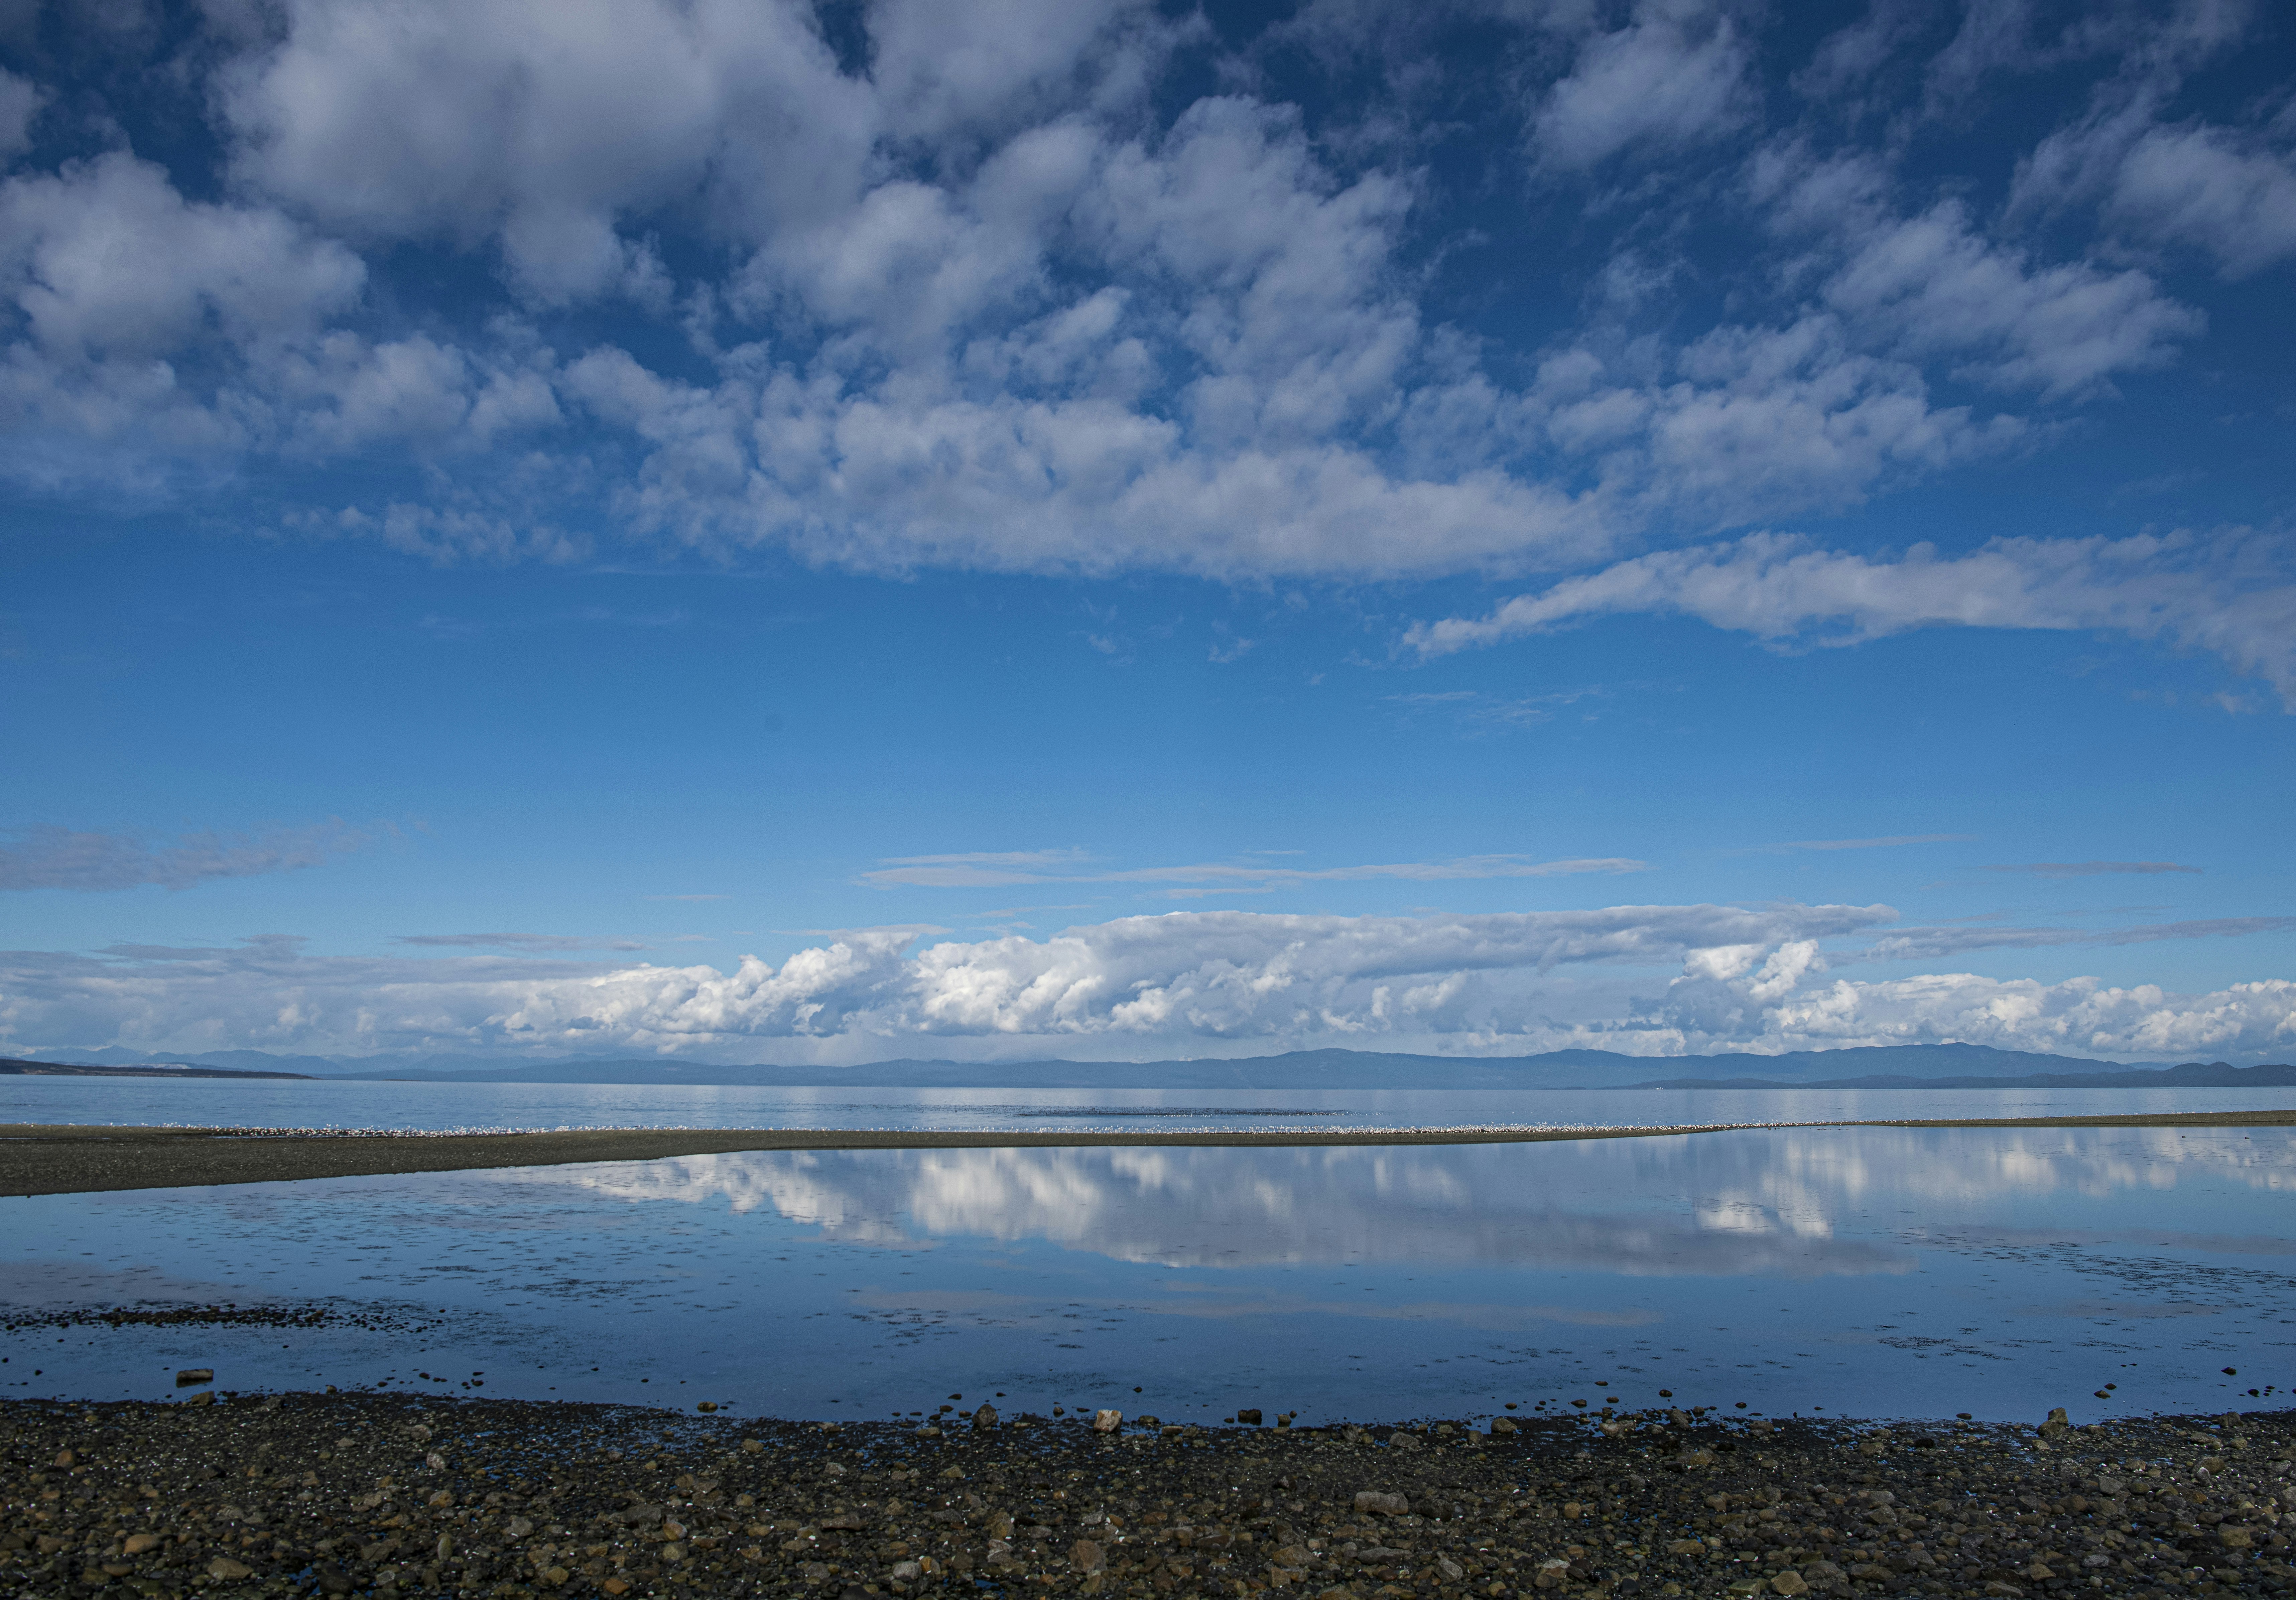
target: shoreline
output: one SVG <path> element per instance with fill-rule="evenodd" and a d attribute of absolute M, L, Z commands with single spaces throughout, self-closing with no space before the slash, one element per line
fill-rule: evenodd
<path fill-rule="evenodd" d="M 2284 1595 L 2292 1585 L 2296 1412 L 2137 1417 L 2087 1426 L 1727 1420 L 1706 1407 L 1635 1412 L 1610 1421 L 1531 1418 L 1316 1428 L 1170 1425 L 943 1411 L 931 1434 L 914 1423 L 759 1422 L 586 1403 L 314 1393 L 202 1393 L 184 1403 L 0 1400 L 0 1583 L 25 1595 L 204 1596 L 816 1596 L 832 1600 L 1001 1593 L 1184 1600 L 1290 1590 L 1327 1600 L 1669 1600 L 1675 1596 L 2166 1596 Z"/>
<path fill-rule="evenodd" d="M 1025 1130 L 962 1131 L 837 1129 L 601 1129 L 503 1133 L 456 1133 L 90 1125 L 0 1124 L 0 1195 L 26 1196 L 671 1158 L 678 1156 L 780 1151 L 1143 1147 L 1323 1147 L 1528 1144 L 1617 1138 L 1671 1137 L 1753 1129 L 1889 1128 L 2237 1128 L 2296 1127 L 2296 1110 L 1980 1119 L 1910 1119 L 1730 1123 L 1605 1128 L 1446 1128 L 1072 1132 Z"/>

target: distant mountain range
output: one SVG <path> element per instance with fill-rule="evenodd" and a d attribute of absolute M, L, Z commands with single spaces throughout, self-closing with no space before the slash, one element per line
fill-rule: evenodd
<path fill-rule="evenodd" d="M 1649 1078 L 1659 1059 L 1581 1049 L 1503 1058 L 1471 1058 L 1326 1049 L 1240 1059 L 1105 1063 L 1058 1060 L 994 1063 L 899 1060 L 849 1067 L 735 1065 L 648 1058 L 572 1057 L 512 1063 L 481 1057 L 436 1055 L 406 1063 L 224 1051 L 156 1063 L 115 1047 L 75 1054 L 72 1063 L 0 1062 L 0 1073 L 69 1074 L 75 1064 L 90 1076 L 193 1075 L 456 1083 L 687 1085 L 717 1087 L 1310 1090 L 1314 1089 L 1842 1088 L 2296 1087 L 2296 1066 L 2186 1063 L 2125 1064 L 1967 1045 L 1856 1046 L 1757 1057 L 1735 1054 L 1661 1058 L 1672 1076 Z M 1758 1062 L 1763 1076 L 1744 1075 Z"/>

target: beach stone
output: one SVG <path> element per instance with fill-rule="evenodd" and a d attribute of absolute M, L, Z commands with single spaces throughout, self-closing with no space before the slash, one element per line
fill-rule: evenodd
<path fill-rule="evenodd" d="M 974 1429 L 982 1431 L 994 1430 L 998 1424 L 998 1415 L 991 1405 L 983 1403 L 973 1415 L 972 1420 Z"/>
<path fill-rule="evenodd" d="M 1105 1555 L 1102 1546 L 1091 1539 L 1079 1539 L 1073 1544 L 1070 1552 L 1070 1560 L 1074 1570 L 1080 1573 L 1091 1574 L 1100 1571 L 1105 1564 Z"/>
<path fill-rule="evenodd" d="M 1356 1513 L 1400 1517 L 1408 1512 L 1408 1502 L 1404 1495 L 1371 1490 L 1362 1490 L 1355 1494 L 1352 1504 Z"/>
<path fill-rule="evenodd" d="M 1771 1578 L 1770 1586 L 1778 1595 L 1791 1596 L 1807 1594 L 1810 1586 L 1800 1571 L 1787 1567 Z"/>
<path fill-rule="evenodd" d="M 1513 1419 L 1503 1417 L 1492 1419 L 1489 1431 L 1494 1435 L 1512 1434 L 1517 1432 L 1517 1425 Z"/>
<path fill-rule="evenodd" d="M 890 1579 L 898 1582 L 914 1582 L 922 1577 L 922 1568 L 916 1560 L 904 1560 L 895 1563 L 890 1572 Z"/>
<path fill-rule="evenodd" d="M 2004 1580 L 1989 1580 L 1986 1585 L 1983 1593 L 1996 1600 L 2023 1600 L 2024 1590 Z"/>
<path fill-rule="evenodd" d="M 761 1454 L 764 1448 L 763 1441 L 754 1439 L 746 1439 L 742 1441 L 741 1449 L 747 1454 Z"/>
<path fill-rule="evenodd" d="M 1259 1408 L 1239 1408 L 1235 1415 L 1236 1421 L 1239 1424 L 1259 1425 L 1262 1420 L 1262 1414 Z"/>
<path fill-rule="evenodd" d="M 1446 1581 L 1456 1583 L 1464 1578 L 1464 1569 L 1450 1558 L 1438 1555 L 1433 1564 Z"/>
<path fill-rule="evenodd" d="M 2253 1544 L 2253 1531 L 2251 1528 L 2228 1525 L 2223 1525 L 2218 1530 L 2219 1541 L 2226 1549 L 2245 1550 L 2251 1548 Z"/>
<path fill-rule="evenodd" d="M 233 1580 L 252 1576 L 253 1568 L 229 1557 L 218 1555 L 208 1563 L 207 1571 L 217 1580 Z"/>
<path fill-rule="evenodd" d="M 128 1536 L 122 1543 L 123 1553 L 131 1556 L 143 1555 L 159 1547 L 165 1542 L 161 1536 L 151 1533 L 138 1533 Z"/>
<path fill-rule="evenodd" d="M 338 1565 L 329 1563 L 317 1568 L 315 1575 L 319 1592 L 331 1596 L 350 1595 L 354 1587 L 352 1580 Z"/>
<path fill-rule="evenodd" d="M 2070 1431 L 2066 1407 L 2059 1407 L 2051 1409 L 2038 1431 L 2043 1439 L 2054 1440 L 2061 1438 Z"/>
<path fill-rule="evenodd" d="M 1095 1432 L 1105 1433 L 1118 1431 L 1123 1424 L 1123 1415 L 1119 1409 L 1103 1408 L 1095 1411 L 1092 1425 Z"/>
<path fill-rule="evenodd" d="M 1702 1554 L 1706 1547 L 1702 1541 L 1693 1538 L 1672 1540 L 1668 1547 L 1669 1554 L 1676 1556 Z"/>

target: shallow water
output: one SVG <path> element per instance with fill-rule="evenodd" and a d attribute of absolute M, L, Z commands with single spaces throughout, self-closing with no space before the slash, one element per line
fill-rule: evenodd
<path fill-rule="evenodd" d="M 2286 1129 L 1831 1129 L 1484 1146 L 1206 1149 L 1146 1147 L 745 1153 L 641 1162 L 6 1200 L 0 1300 L 14 1317 L 34 1308 L 318 1301 L 384 1325 L 294 1330 L 182 1326 L 27 1328 L 0 1335 L 0 1392 L 105 1398 L 168 1394 L 176 1367 L 212 1365 L 228 1389 L 386 1385 L 429 1391 L 726 1406 L 734 1415 L 864 1416 L 994 1400 L 1001 1408 L 1110 1405 L 1177 1419 L 1293 1409 L 1310 1423 L 1659 1399 L 1755 1411 L 2026 1418 L 2065 1404 L 2074 1417 L 2272 1403 L 2296 1376 L 2296 1135 Z"/>
<path fill-rule="evenodd" d="M 2296 1107 L 2296 1089 L 2071 1090 L 1475 1090 L 1308 1091 L 763 1088 L 678 1086 L 480 1084 L 0 1077 L 0 1121 L 424 1129 L 630 1127 L 826 1128 L 980 1130 L 1401 1128 L 1480 1126 L 1637 1127 L 1868 1120 L 2027 1117 Z"/>

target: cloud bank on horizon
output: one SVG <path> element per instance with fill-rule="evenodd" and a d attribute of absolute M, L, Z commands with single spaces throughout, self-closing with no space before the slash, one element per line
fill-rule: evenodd
<path fill-rule="evenodd" d="M 1870 959 L 1910 939 L 1927 957 L 1988 945 L 2056 943 L 2060 930 L 1927 930 L 1844 946 L 1897 921 L 1888 906 L 1697 906 L 1413 918 L 1181 912 L 1073 928 L 1040 941 L 1019 936 L 922 943 L 915 928 L 858 930 L 775 964 L 746 956 L 729 972 L 712 967 L 543 965 L 518 959 L 315 958 L 291 939 L 255 939 L 229 948 L 119 948 L 77 958 L 7 959 L 12 1027 L 37 1037 L 108 1036 L 156 1048 L 365 1052 L 483 1048 L 679 1053 L 802 1041 L 849 1060 L 925 1045 L 1011 1055 L 1010 1046 L 1114 1045 L 1126 1053 L 1214 1045 L 1291 1048 L 1318 1042 L 1506 1055 L 1580 1046 L 1649 1055 L 1956 1041 L 2097 1056 L 2246 1055 L 2296 1048 L 2296 982 L 2267 980 L 2196 996 L 2077 980 L 2053 985 L 1951 973 L 1875 981 L 1826 975 L 1833 961 Z M 1554 980 L 1571 969 L 1663 969 L 1647 997 L 1601 984 L 1580 995 Z M 2123 930 L 2122 939 L 2235 937 L 2266 929 L 2238 925 Z M 534 936 L 473 935 L 421 942 L 518 948 Z"/>
<path fill-rule="evenodd" d="M 2225 781 L 2251 812 L 2296 770 L 2296 553 L 2286 443 L 2296 223 L 2296 94 L 2288 16 L 2241 0 L 2138 0 L 2116 7 L 1892 0 L 1797 15 L 1736 0 L 1306 0 L 1267 16 L 1151 0 L 127 0 L 0 17 L 0 477 L 24 599 L 0 615 L 9 739 L 41 772 L 0 817 L 0 890 L 39 912 L 0 965 L 0 1038 L 35 1046 L 718 1050 L 759 1042 L 1395 1041 L 1504 1052 L 1583 1043 L 1653 1053 L 1956 1038 L 2106 1056 L 2296 1051 L 2283 860 L 2217 849 Z M 1965 762 L 1971 791 L 2097 773 L 2034 800 L 1884 801 L 1875 724 L 1931 770 Z M 902 924 L 693 967 L 576 960 L 900 917 Z M 1841 664 L 1901 645 L 1926 702 L 1876 717 Z M 2041 706 L 2112 661 L 2156 674 L 2084 721 Z M 2046 667 L 1961 667 L 1978 638 L 2064 643 Z M 2171 978 L 2002 965 L 2142 950 Z M 2136 703 L 2243 731 L 2136 737 L 2119 724 Z M 578 816 L 610 749 L 644 773 Z M 984 892 L 1084 915 L 1046 933 Z M 1341 681 L 1379 685 L 1330 714 L 1298 709 Z M 1129 912 L 1241 894 L 1265 911 Z M 2045 898 L 2132 879 L 2146 900 Z M 1614 878 L 1660 904 L 1586 908 Z M 1488 796 L 1431 822 L 1436 790 Z M 86 733 L 148 714 L 143 742 Z"/>

